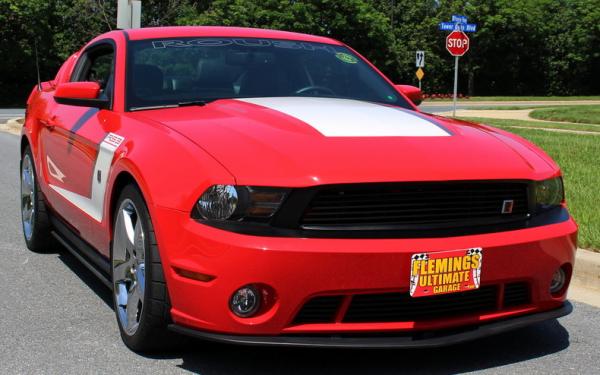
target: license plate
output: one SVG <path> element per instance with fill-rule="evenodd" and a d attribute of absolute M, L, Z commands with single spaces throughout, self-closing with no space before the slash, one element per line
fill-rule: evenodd
<path fill-rule="evenodd" d="M 483 254 L 482 248 L 471 248 L 467 249 L 425 253 L 417 253 L 412 255 L 411 260 L 410 293 L 411 297 L 420 297 L 454 293 L 478 289 L 480 285 Z"/>

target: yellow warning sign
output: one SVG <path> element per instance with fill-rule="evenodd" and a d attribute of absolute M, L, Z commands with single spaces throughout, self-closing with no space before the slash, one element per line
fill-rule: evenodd
<path fill-rule="evenodd" d="M 422 68 L 418 68 L 417 72 L 416 70 L 416 75 L 419 81 L 421 81 L 423 79 L 424 75 L 424 70 L 423 72 Z"/>

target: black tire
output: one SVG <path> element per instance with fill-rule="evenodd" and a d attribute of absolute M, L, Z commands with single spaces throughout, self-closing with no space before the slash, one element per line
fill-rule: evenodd
<path fill-rule="evenodd" d="M 48 217 L 48 213 L 44 197 L 39 187 L 38 181 L 38 177 L 33 156 L 30 147 L 26 146 L 21 158 L 20 165 L 21 198 L 20 203 L 22 227 L 25 242 L 28 249 L 34 252 L 41 253 L 51 252 L 55 247 L 55 243 L 51 234 L 51 225 Z M 30 237 L 27 236 L 24 211 L 23 209 L 24 201 L 22 193 L 23 189 L 23 167 L 27 157 L 30 161 L 29 165 L 33 178 L 33 197 L 29 198 L 33 205 L 32 217 L 30 221 Z"/>
<path fill-rule="evenodd" d="M 143 302 L 143 306 L 139 315 L 139 324 L 135 333 L 131 334 L 126 332 L 119 317 L 117 301 L 117 293 L 113 292 L 113 300 L 116 317 L 122 339 L 126 346 L 135 352 L 153 352 L 171 348 L 179 339 L 178 335 L 167 330 L 167 325 L 171 323 L 169 298 L 157 243 L 147 206 L 138 188 L 131 184 L 123 187 L 114 210 L 118 210 L 124 201 L 129 200 L 133 202 L 138 212 L 138 219 L 141 223 L 144 232 L 145 264 L 145 284 Z M 111 274 L 113 289 L 116 283 L 113 270 L 113 256 L 114 242 L 111 248 Z M 114 214 L 113 233 L 115 233 L 118 215 Z"/>

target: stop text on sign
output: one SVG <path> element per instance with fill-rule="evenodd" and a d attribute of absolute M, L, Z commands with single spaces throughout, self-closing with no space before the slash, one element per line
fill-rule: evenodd
<path fill-rule="evenodd" d="M 469 42 L 468 40 L 458 39 L 450 39 L 448 42 L 448 48 L 455 48 L 453 47 L 460 48 L 468 48 L 468 44 Z"/>
<path fill-rule="evenodd" d="M 446 39 L 446 47 L 450 54 L 454 56 L 462 56 L 469 50 L 470 42 L 469 38 L 464 32 L 460 31 L 454 31 L 448 35 Z"/>

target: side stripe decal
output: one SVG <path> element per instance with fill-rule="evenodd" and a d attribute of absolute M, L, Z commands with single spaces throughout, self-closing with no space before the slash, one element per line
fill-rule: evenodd
<path fill-rule="evenodd" d="M 97 108 L 89 108 L 76 122 L 71 129 L 71 132 L 76 133 L 91 117 L 99 111 L 99 109 Z"/>
<path fill-rule="evenodd" d="M 64 198 L 79 208 L 98 222 L 102 222 L 104 210 L 104 202 L 109 172 L 115 152 L 125 139 L 123 137 L 113 133 L 108 133 L 100 144 L 94 169 L 91 193 L 91 197 L 86 197 L 67 190 L 63 188 L 50 184 L 51 188 Z"/>
<path fill-rule="evenodd" d="M 69 137 L 69 141 L 67 147 L 67 152 L 70 154 L 72 150 L 73 144 L 75 140 L 75 135 L 79 129 L 81 129 L 89 119 L 99 111 L 99 108 L 89 108 L 75 123 L 70 130 L 71 134 Z"/>

